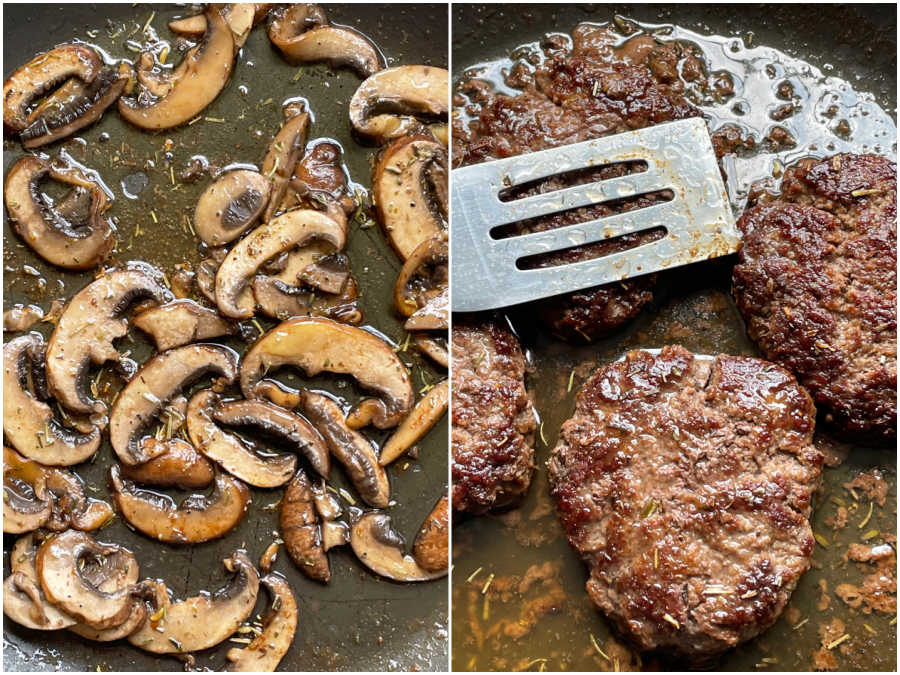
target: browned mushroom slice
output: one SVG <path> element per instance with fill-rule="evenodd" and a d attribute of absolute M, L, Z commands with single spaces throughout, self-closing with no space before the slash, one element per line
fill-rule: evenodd
<path fill-rule="evenodd" d="M 280 518 L 280 531 L 288 554 L 303 574 L 310 578 L 328 584 L 331 575 L 328 558 L 323 548 L 319 519 L 316 511 L 312 486 L 304 471 L 299 470 L 287 488 L 281 503 Z"/>
<path fill-rule="evenodd" d="M 87 435 L 65 427 L 56 420 L 49 405 L 39 399 L 37 395 L 44 395 L 44 342 L 40 333 L 32 332 L 13 339 L 3 346 L 3 431 L 10 444 L 22 454 L 29 458 L 48 466 L 67 466 L 82 462 L 95 453 L 100 443 L 100 430 L 95 426 Z"/>
<path fill-rule="evenodd" d="M 186 490 L 200 489 L 208 486 L 214 479 L 213 465 L 189 443 L 176 437 L 162 442 L 152 438 L 145 441 L 152 445 L 161 444 L 162 450 L 151 448 L 149 454 L 160 453 L 152 459 L 142 464 L 134 465 L 122 464 L 122 474 L 125 478 L 139 483 L 167 487 L 175 487 Z"/>
<path fill-rule="evenodd" d="M 90 84 L 82 84 L 80 80 L 72 79 L 67 85 L 43 102 L 37 111 L 29 117 L 29 124 L 20 134 L 23 146 L 28 149 L 39 147 L 68 136 L 92 124 L 101 118 L 107 108 L 121 96 L 134 76 L 131 66 L 124 62 L 116 68 L 104 68 Z"/>
<path fill-rule="evenodd" d="M 127 637 L 140 628 L 146 621 L 149 614 L 157 611 L 162 605 L 161 601 L 165 594 L 165 585 L 157 581 L 146 580 L 139 583 L 135 588 L 132 593 L 136 600 L 133 605 L 131 613 L 127 619 L 120 625 L 111 628 L 99 630 L 80 622 L 68 627 L 70 631 L 82 637 L 98 642 L 110 642 Z M 148 601 L 152 605 L 148 610 Z"/>
<path fill-rule="evenodd" d="M 444 494 L 423 523 L 415 539 L 413 550 L 413 557 L 422 568 L 430 572 L 446 572 L 449 564 L 449 520 L 448 497 Z"/>
<path fill-rule="evenodd" d="M 326 478 L 330 472 L 330 459 L 325 442 L 318 432 L 302 417 L 290 411 L 268 402 L 256 400 L 237 400 L 222 403 L 214 410 L 213 418 L 220 423 L 231 426 L 251 427 L 280 441 L 280 445 L 305 456 L 315 471 Z"/>
<path fill-rule="evenodd" d="M 425 305 L 412 314 L 404 324 L 404 328 L 409 331 L 432 330 L 447 330 L 449 326 L 449 288 L 445 286 L 438 295 L 428 300 Z"/>
<path fill-rule="evenodd" d="M 274 672 L 293 642 L 298 622 L 298 607 L 287 580 L 276 572 L 262 577 L 261 582 L 268 590 L 272 598 L 270 609 L 264 618 L 262 631 L 244 649 L 232 648 L 227 652 L 226 657 L 229 663 L 226 670 L 230 672 Z"/>
<path fill-rule="evenodd" d="M 229 3 L 222 9 L 222 14 L 233 34 L 235 51 L 239 50 L 245 43 L 254 24 L 257 6 L 253 3 Z M 169 29 L 180 35 L 194 37 L 202 36 L 206 32 L 207 24 L 205 13 L 191 16 L 168 22 Z"/>
<path fill-rule="evenodd" d="M 449 283 L 448 270 L 448 262 L 449 250 L 446 232 L 441 233 L 421 243 L 406 260 L 398 277 L 394 290 L 394 305 L 402 316 L 409 317 L 446 289 Z"/>
<path fill-rule="evenodd" d="M 252 499 L 248 489 L 241 481 L 221 472 L 215 478 L 213 492 L 207 496 L 196 494 L 189 497 L 178 507 L 169 496 L 135 488 L 131 483 L 121 480 L 119 467 L 115 464 L 110 471 L 113 496 L 118 510 L 123 519 L 140 532 L 156 540 L 171 543 L 200 543 L 222 537 L 234 528 L 243 518 Z"/>
<path fill-rule="evenodd" d="M 47 381 L 51 394 L 67 409 L 81 414 L 106 413 L 105 403 L 89 398 L 86 392 L 88 369 L 91 364 L 99 365 L 107 361 L 122 359 L 112 343 L 127 333 L 127 321 L 120 316 L 134 300 L 150 298 L 159 303 L 171 300 L 171 293 L 144 268 L 135 267 L 115 270 L 105 274 L 78 292 L 65 308 L 49 341 L 47 352 Z"/>
<path fill-rule="evenodd" d="M 36 630 L 57 630 L 76 624 L 76 619 L 65 613 L 49 602 L 41 589 L 34 562 L 38 548 L 43 540 L 33 532 L 19 538 L 11 550 L 9 559 L 11 574 L 5 580 L 3 586 L 3 611 L 9 618 L 23 626 Z"/>
<path fill-rule="evenodd" d="M 178 602 L 167 601 L 157 619 L 150 617 L 142 627 L 127 638 L 130 643 L 148 652 L 160 654 L 189 653 L 213 647 L 231 636 L 251 613 L 256 602 L 259 588 L 258 573 L 243 551 L 238 550 L 224 561 L 226 568 L 235 575 L 225 587 L 214 593 L 203 593 Z"/>
<path fill-rule="evenodd" d="M 24 156 L 15 163 L 7 176 L 4 198 L 11 220 L 16 231 L 35 252 L 50 263 L 67 269 L 80 270 L 96 266 L 116 244 L 112 223 L 102 215 L 107 203 L 106 194 L 100 186 L 75 167 L 59 167 L 40 157 Z M 38 189 L 38 183 L 47 177 L 62 183 L 86 189 L 91 193 L 92 201 L 89 221 L 84 227 L 77 227 L 48 206 Z"/>
<path fill-rule="evenodd" d="M 193 396 L 187 409 L 187 429 L 192 442 L 203 454 L 214 461 L 231 474 L 247 483 L 256 487 L 267 488 L 277 487 L 289 481 L 296 468 L 297 456 L 293 454 L 266 456 L 258 455 L 237 436 L 226 432 L 217 425 L 213 419 L 213 412 L 220 403 L 219 397 L 211 390 L 202 390 Z"/>
<path fill-rule="evenodd" d="M 226 347 L 207 344 L 196 344 L 177 348 L 162 353 L 151 359 L 142 366 L 139 372 L 118 395 L 110 417 L 110 443 L 121 461 L 127 464 L 140 464 L 154 458 L 152 452 L 166 450 L 150 443 L 143 443 L 138 437 L 139 432 L 157 418 L 166 404 L 188 385 L 207 374 L 216 374 L 225 383 L 231 383 L 236 376 L 238 359 L 236 354 Z"/>
<path fill-rule="evenodd" d="M 390 68 L 376 73 L 364 81 L 353 95 L 349 108 L 350 121 L 355 132 L 363 138 L 378 145 L 415 131 L 421 127 L 421 122 L 446 121 L 449 108 L 449 75 L 447 70 L 430 66 L 416 65 Z"/>
<path fill-rule="evenodd" d="M 449 389 L 449 380 L 445 379 L 427 391 L 424 397 L 420 400 L 383 447 L 379 462 L 383 466 L 388 465 L 404 453 L 426 434 L 445 413 L 448 407 Z"/>
<path fill-rule="evenodd" d="M 201 295 L 214 305 L 216 304 L 215 291 L 215 277 L 219 267 L 224 260 L 228 252 L 225 247 L 218 247 L 209 249 L 209 256 L 201 261 L 198 265 L 195 280 L 197 289 Z"/>
<path fill-rule="evenodd" d="M 134 317 L 133 322 L 136 327 L 152 336 L 159 351 L 164 351 L 191 343 L 216 337 L 235 334 L 237 330 L 233 324 L 220 316 L 215 310 L 207 308 L 187 299 L 180 299 L 142 312 Z"/>
<path fill-rule="evenodd" d="M 281 323 L 261 337 L 246 354 L 241 369 L 241 388 L 247 398 L 254 398 L 256 387 L 265 374 L 287 365 L 298 367 L 311 377 L 325 371 L 353 376 L 361 386 L 380 395 L 381 399 L 367 399 L 361 403 L 372 416 L 372 423 L 382 429 L 396 425 L 412 408 L 413 396 L 409 373 L 388 342 L 364 330 L 319 317 L 298 317 Z"/>
<path fill-rule="evenodd" d="M 4 446 L 3 451 L 3 532 L 17 534 L 30 532 L 42 526 L 51 515 L 52 502 L 46 488 L 43 469 L 39 464 L 20 455 L 13 450 Z"/>
<path fill-rule="evenodd" d="M 36 305 L 24 305 L 20 303 L 14 305 L 9 309 L 5 310 L 3 314 L 3 332 L 20 332 L 26 330 L 43 319 L 44 315 L 43 309 Z"/>
<path fill-rule="evenodd" d="M 373 173 L 373 196 L 379 220 L 387 236 L 402 259 L 407 260 L 421 243 L 441 233 L 446 227 L 446 213 L 441 211 L 441 202 L 436 198 L 437 188 L 431 184 L 432 173 L 427 169 L 433 164 L 446 165 L 447 159 L 445 149 L 432 138 L 420 135 L 401 138 L 384 149 L 380 154 Z"/>
<path fill-rule="evenodd" d="M 98 529 L 109 522 L 114 515 L 112 507 L 105 501 L 87 497 L 82 483 L 77 475 L 67 470 L 47 467 L 44 471 L 46 485 L 53 502 L 52 514 L 45 524 L 45 528 L 55 531 L 62 531 L 71 528 L 83 531 L 90 531 Z"/>
<path fill-rule="evenodd" d="M 341 163 L 341 149 L 338 144 L 326 141 L 317 141 L 297 164 L 290 185 L 300 199 L 314 201 L 320 203 L 331 201 L 342 204 L 346 200 L 347 210 L 352 211 L 358 205 L 347 195 L 347 176 Z"/>
<path fill-rule="evenodd" d="M 418 334 L 413 337 L 413 343 L 419 350 L 437 364 L 448 369 L 449 361 L 449 356 L 446 341 L 446 337 Z"/>
<path fill-rule="evenodd" d="M 272 188 L 271 182 L 258 172 L 245 169 L 241 169 L 228 172 L 221 176 L 204 191 L 197 203 L 194 215 L 194 227 L 199 238 L 210 246 L 220 246 L 234 240 L 255 223 L 266 208 Z"/>
<path fill-rule="evenodd" d="M 351 275 L 349 260 L 346 255 L 339 253 L 334 253 L 319 258 L 303 270 L 300 275 L 300 280 L 309 286 L 316 288 L 326 293 L 339 294 L 343 292 Z"/>
<path fill-rule="evenodd" d="M 119 546 L 97 542 L 88 534 L 73 529 L 48 538 L 39 548 L 35 560 L 35 569 L 46 597 L 63 611 L 92 628 L 105 629 L 120 625 L 128 618 L 135 602 L 131 590 L 138 577 L 138 562 L 130 552 Z M 101 590 L 95 579 L 90 578 L 91 571 L 98 569 L 104 569 L 106 577 L 110 577 L 110 570 L 120 571 L 117 582 L 112 590 Z"/>
<path fill-rule="evenodd" d="M 324 61 L 334 67 L 347 66 L 363 77 L 369 77 L 382 67 L 382 58 L 372 43 L 357 32 L 347 27 L 330 26 L 320 7 L 306 3 L 298 3 L 290 6 L 276 16 L 269 28 L 269 39 L 291 62 L 313 62 Z"/>
<path fill-rule="evenodd" d="M 143 129 L 154 130 L 166 129 L 178 126 L 190 120 L 204 110 L 222 91 L 232 72 L 234 59 L 234 44 L 233 33 L 223 18 L 218 6 L 209 4 L 205 11 L 207 29 L 200 43 L 185 54 L 183 63 L 174 71 L 170 89 L 163 98 L 157 98 L 147 92 L 140 94 L 133 100 L 124 97 L 119 99 L 118 106 L 121 116 L 130 123 Z"/>
<path fill-rule="evenodd" d="M 272 182 L 272 191 L 263 218 L 266 223 L 273 218 L 278 211 L 283 210 L 282 204 L 287 187 L 299 159 L 306 145 L 310 117 L 308 113 L 303 112 L 288 118 L 269 146 L 262 165 L 262 174 Z"/>
<path fill-rule="evenodd" d="M 350 543 L 353 550 L 359 560 L 367 567 L 378 575 L 397 581 L 408 582 L 424 581 L 439 578 L 447 574 L 447 568 L 436 571 L 429 571 L 420 566 L 412 556 L 405 554 L 405 539 L 392 529 L 390 516 L 385 513 L 374 511 L 363 514 L 351 529 Z"/>
<path fill-rule="evenodd" d="M 369 441 L 358 432 L 347 427 L 341 407 L 327 396 L 307 390 L 301 390 L 301 405 L 305 415 L 324 436 L 333 455 L 341 462 L 359 494 L 366 503 L 377 508 L 386 508 L 390 500 L 390 486 L 386 473 L 379 463 L 375 450 Z"/>
<path fill-rule="evenodd" d="M 15 131 L 20 131 L 27 126 L 28 106 L 41 95 L 72 77 L 77 77 L 86 82 L 91 82 L 101 70 L 103 64 L 98 54 L 92 49 L 83 45 L 63 45 L 50 51 L 39 55 L 17 70 L 5 81 L 3 89 L 3 119 L 6 126 Z"/>
<path fill-rule="evenodd" d="M 316 211 L 301 209 L 287 212 L 258 227 L 236 244 L 219 268 L 216 277 L 216 300 L 221 312 L 230 318 L 248 318 L 253 315 L 255 305 L 252 291 L 248 286 L 250 280 L 263 263 L 283 252 L 316 239 L 327 241 L 339 250 L 343 248 L 346 234 L 343 227 L 325 214 Z"/>

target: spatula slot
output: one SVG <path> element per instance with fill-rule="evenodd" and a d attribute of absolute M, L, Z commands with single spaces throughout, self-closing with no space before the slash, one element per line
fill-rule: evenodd
<path fill-rule="evenodd" d="M 668 232 L 665 227 L 661 226 L 635 233 L 628 233 L 586 245 L 573 246 L 552 252 L 526 256 L 516 260 L 516 269 L 523 270 L 564 266 L 572 263 L 603 258 L 612 254 L 630 250 L 656 242 L 666 236 Z"/>
<path fill-rule="evenodd" d="M 647 172 L 648 163 L 643 160 L 612 162 L 561 172 L 550 177 L 510 186 L 501 190 L 498 194 L 500 202 L 510 202 L 537 194 L 545 194 L 571 187 L 596 183 L 614 178 Z"/>

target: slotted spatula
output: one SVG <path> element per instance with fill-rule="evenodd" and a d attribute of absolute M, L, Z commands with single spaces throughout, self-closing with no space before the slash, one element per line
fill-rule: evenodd
<path fill-rule="evenodd" d="M 701 118 L 691 118 L 556 148 L 455 169 L 451 181 L 451 295 L 453 311 L 478 311 L 508 306 L 630 278 L 735 252 L 740 242 L 706 124 Z M 668 189 L 675 197 L 670 201 L 548 231 L 496 239 L 490 233 L 500 226 L 586 206 Z M 666 228 L 664 237 L 638 247 L 588 260 L 545 268 L 521 269 L 516 264 L 522 259 L 659 227 Z M 647 164 L 646 171 L 503 202 L 499 196 L 514 187 L 580 169 L 640 160 Z"/>

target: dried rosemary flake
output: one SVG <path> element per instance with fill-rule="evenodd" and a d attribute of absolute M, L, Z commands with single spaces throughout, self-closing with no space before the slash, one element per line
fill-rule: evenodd
<path fill-rule="evenodd" d="M 814 532 L 813 535 L 817 543 L 822 547 L 826 549 L 829 548 L 829 543 L 827 539 L 822 535 L 820 533 Z"/>
<path fill-rule="evenodd" d="M 340 495 L 348 502 L 352 505 L 356 504 L 355 500 L 350 493 L 345 490 L 344 488 L 340 488 L 339 491 Z"/>
<path fill-rule="evenodd" d="M 808 617 L 794 625 L 792 629 L 796 631 L 807 623 L 808 623 L 809 619 Z"/>
<path fill-rule="evenodd" d="M 867 514 L 863 520 L 858 524 L 858 529 L 861 529 L 867 525 L 872 516 L 874 507 L 874 502 L 870 501 L 868 510 Z"/>
<path fill-rule="evenodd" d="M 610 661 L 609 657 L 599 646 L 593 634 L 590 634 L 590 639 L 591 643 L 594 648 L 605 660 Z"/>
<path fill-rule="evenodd" d="M 205 120 L 209 122 L 218 123 L 225 123 L 226 119 L 222 118 L 205 117 Z"/>
<path fill-rule="evenodd" d="M 656 512 L 658 508 L 658 504 L 654 499 L 646 503 L 641 513 L 641 519 L 645 519 L 650 517 Z"/>
<path fill-rule="evenodd" d="M 713 584 L 706 587 L 702 592 L 703 595 L 726 595 L 732 593 L 731 589 L 721 585 L 717 584 Z"/>
<path fill-rule="evenodd" d="M 231 638 L 228 640 L 235 643 L 244 644 L 249 644 L 253 641 L 249 638 Z"/>
<path fill-rule="evenodd" d="M 869 632 L 872 634 L 877 634 L 877 631 L 867 623 L 863 623 L 864 628 Z"/>
<path fill-rule="evenodd" d="M 873 529 L 868 531 L 862 535 L 862 540 L 867 541 L 876 537 L 880 535 L 880 531 L 876 529 Z"/>
<path fill-rule="evenodd" d="M 488 578 L 481 591 L 481 594 L 486 594 L 496 574 L 492 573 L 491 573 Z"/>
<path fill-rule="evenodd" d="M 478 574 L 482 571 L 483 567 L 479 567 L 468 577 L 466 581 L 469 582 L 473 581 Z"/>
<path fill-rule="evenodd" d="M 850 633 L 846 633 L 827 645 L 826 646 L 826 650 L 831 650 L 850 639 Z"/>
<path fill-rule="evenodd" d="M 851 192 L 851 196 L 857 197 L 882 194 L 882 191 L 878 189 L 859 189 Z"/>
<path fill-rule="evenodd" d="M 663 614 L 663 619 L 672 625 L 677 629 L 680 629 L 680 625 L 678 621 L 668 613 Z"/>
<path fill-rule="evenodd" d="M 575 370 L 573 369 L 570 373 L 569 379 L 568 382 L 567 392 L 571 392 L 572 390 L 573 385 L 574 381 Z"/>
<path fill-rule="evenodd" d="M 487 595 L 484 599 L 483 605 L 482 618 L 484 621 L 488 621 L 490 614 L 490 599 Z"/>

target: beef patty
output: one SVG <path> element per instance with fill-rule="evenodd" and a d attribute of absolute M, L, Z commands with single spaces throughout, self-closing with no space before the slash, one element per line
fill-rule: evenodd
<path fill-rule="evenodd" d="M 733 277 L 733 291 L 750 335 L 766 357 L 789 368 L 811 393 L 817 406 L 836 430 L 861 440 L 896 439 L 896 346 L 897 220 L 896 165 L 881 156 L 842 154 L 823 160 L 806 160 L 786 171 L 779 197 L 769 197 L 746 211 L 738 221 L 744 242 Z"/>
<path fill-rule="evenodd" d="M 522 497 L 529 487 L 534 468 L 533 449 L 536 418 L 524 385 L 525 360 L 517 339 L 509 330 L 493 320 L 479 321 L 467 320 L 455 314 L 452 332 L 452 463 L 453 505 L 456 510 L 480 514 L 492 509 L 512 505 Z"/>
<path fill-rule="evenodd" d="M 812 495 L 819 485 L 823 456 L 811 445 L 816 413 L 809 395 L 784 368 L 756 358 L 722 355 L 706 361 L 677 346 L 668 346 L 658 356 L 646 351 L 630 351 L 624 360 L 599 368 L 579 391 L 574 416 L 562 425 L 560 440 L 548 465 L 559 517 L 570 542 L 591 569 L 586 591 L 619 631 L 644 650 L 658 649 L 700 661 L 757 635 L 776 620 L 808 565 L 815 543 L 809 522 Z"/>
<path fill-rule="evenodd" d="M 543 40 L 540 54 L 515 64 L 505 82 L 522 92 L 512 96 L 495 92 L 486 81 L 472 78 L 462 83 L 453 104 L 474 118 L 466 124 L 454 117 L 454 166 L 460 166 L 568 144 L 607 135 L 700 115 L 700 111 L 688 102 L 685 92 L 688 81 L 699 91 L 716 87 L 707 81 L 700 58 L 678 43 L 661 45 L 649 36 L 638 36 L 619 46 L 623 37 L 610 28 L 584 24 L 574 29 L 571 44 L 559 35 Z M 540 316 L 559 338 L 582 343 L 605 336 L 636 315 L 651 300 L 655 277 L 650 275 L 559 296 L 537 303 Z M 666 197 L 658 192 L 636 198 L 591 206 L 519 223 L 507 229 L 509 235 L 545 231 L 655 203 Z M 588 259 L 634 247 L 662 236 L 662 232 L 633 234 L 544 256 L 533 264 L 538 267 Z M 619 164 L 548 180 L 516 190 L 512 197 L 522 197 L 631 173 L 638 168 L 630 164 Z"/>

